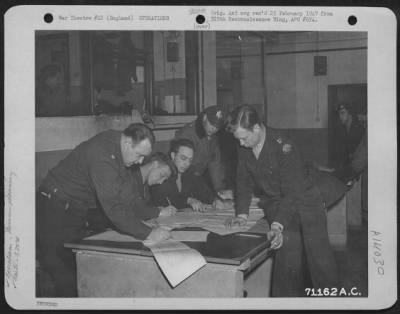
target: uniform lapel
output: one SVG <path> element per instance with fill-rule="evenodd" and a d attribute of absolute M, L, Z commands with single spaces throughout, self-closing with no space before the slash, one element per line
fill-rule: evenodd
<path fill-rule="evenodd" d="M 261 171 L 261 170 L 267 168 L 265 167 L 269 167 L 270 161 L 270 157 L 271 143 L 271 135 L 268 128 L 266 128 L 266 133 L 263 147 L 262 148 L 259 157 L 257 161 L 257 170 Z"/>

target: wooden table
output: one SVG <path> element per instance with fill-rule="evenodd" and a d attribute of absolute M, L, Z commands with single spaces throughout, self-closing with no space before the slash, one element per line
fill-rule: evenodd
<path fill-rule="evenodd" d="M 199 251 L 205 258 L 207 262 L 205 266 L 174 288 L 171 287 L 159 268 L 152 255 L 151 251 L 140 242 L 117 242 L 93 240 L 81 240 L 65 244 L 66 248 L 71 248 L 76 253 L 78 290 L 78 296 L 83 297 L 245 297 L 268 297 L 270 290 L 270 281 L 272 262 L 269 251 L 269 243 L 266 237 L 265 220 L 245 233 L 221 236 L 211 232 L 208 236 L 207 242 L 184 242 L 189 246 Z"/>

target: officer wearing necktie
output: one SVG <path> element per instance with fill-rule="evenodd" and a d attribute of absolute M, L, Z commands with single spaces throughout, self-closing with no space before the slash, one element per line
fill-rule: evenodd
<path fill-rule="evenodd" d="M 338 287 L 338 276 L 334 256 L 328 238 L 325 206 L 321 193 L 315 185 L 304 164 L 295 145 L 278 131 L 263 125 L 255 109 L 250 106 L 244 105 L 235 109 L 228 119 L 228 128 L 239 142 L 240 146 L 238 156 L 236 196 L 235 208 L 236 212 L 235 217 L 229 218 L 225 224 L 229 227 L 246 224 L 254 186 L 258 188 L 262 194 L 259 206 L 264 209 L 266 218 L 271 225 L 268 233 L 272 249 L 276 250 L 273 273 L 272 288 L 272 295 L 279 297 L 298 297 L 306 295 L 306 269 L 310 275 L 312 284 L 309 288 L 329 288 Z"/>

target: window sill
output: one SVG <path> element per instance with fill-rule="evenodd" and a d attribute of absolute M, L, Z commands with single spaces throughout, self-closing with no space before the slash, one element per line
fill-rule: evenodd
<path fill-rule="evenodd" d="M 154 123 L 154 125 L 153 129 L 158 131 L 165 130 L 170 130 L 179 128 L 190 122 L 194 121 L 197 117 L 194 115 L 182 115 L 178 116 L 152 116 L 152 119 Z"/>

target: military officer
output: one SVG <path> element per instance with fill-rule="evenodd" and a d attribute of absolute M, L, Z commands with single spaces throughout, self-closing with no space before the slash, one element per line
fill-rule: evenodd
<path fill-rule="evenodd" d="M 195 121 L 188 124 L 176 132 L 175 138 L 186 138 L 190 140 L 194 143 L 194 151 L 196 152 L 193 159 L 192 166 L 196 175 L 203 175 L 208 173 L 213 189 L 218 193 L 223 191 L 225 187 L 224 178 L 224 169 L 221 160 L 221 154 L 218 140 L 217 133 L 224 124 L 225 115 L 222 106 L 212 106 L 207 108 L 202 112 L 200 113 Z"/>
<path fill-rule="evenodd" d="M 273 273 L 272 290 L 272 295 L 279 297 L 292 297 L 305 296 L 305 269 L 310 275 L 312 284 L 309 288 L 330 288 L 337 287 L 337 271 L 334 256 L 329 242 L 327 230 L 326 213 L 323 200 L 320 191 L 316 188 L 308 174 L 295 145 L 276 130 L 264 126 L 261 121 L 255 109 L 250 106 L 244 105 L 235 109 L 228 119 L 228 127 L 240 144 L 238 155 L 236 198 L 235 208 L 236 216 L 228 219 L 226 223 L 228 227 L 245 224 L 249 213 L 249 207 L 254 187 L 258 187 L 263 194 L 259 205 L 264 209 L 266 218 L 271 224 L 268 234 L 271 241 L 271 248 L 276 250 Z"/>
<path fill-rule="evenodd" d="M 142 196 L 143 184 L 140 180 L 144 180 L 157 182 L 165 180 L 173 171 L 168 164 L 159 159 L 155 160 L 152 166 L 152 174 L 147 170 L 142 179 L 130 167 L 143 161 L 144 157 L 150 155 L 154 141 L 154 136 L 151 130 L 143 124 L 135 123 L 126 128 L 123 132 L 111 130 L 103 132 L 82 143 L 75 148 L 57 166 L 50 170 L 43 183 L 38 190 L 36 202 L 36 223 L 38 256 L 41 270 L 50 275 L 51 281 L 47 297 L 76 297 L 76 278 L 75 259 L 72 251 L 63 247 L 64 243 L 86 235 L 87 213 L 89 208 L 96 208 L 98 204 L 116 228 L 139 239 L 148 239 L 154 241 L 165 239 L 170 236 L 168 231 L 160 227 L 151 228 L 142 221 L 160 215 L 160 210 L 146 206 Z M 39 275 L 39 282 L 42 287 L 45 283 L 40 280 L 47 277 Z M 172 209 L 166 209 L 163 214 L 173 214 Z M 154 168 L 159 170 L 154 174 Z"/>
<path fill-rule="evenodd" d="M 195 211 L 203 212 L 212 207 L 218 209 L 222 209 L 228 206 L 228 202 L 222 202 L 206 183 L 201 176 L 194 175 L 191 166 L 192 161 L 195 154 L 193 142 L 190 139 L 181 138 L 171 141 L 171 149 L 170 153 L 171 159 L 177 170 L 177 175 L 171 177 L 162 184 L 155 185 L 150 188 L 152 199 L 156 205 L 161 205 L 165 206 L 171 204 L 180 209 L 184 209 L 190 207 Z"/>

